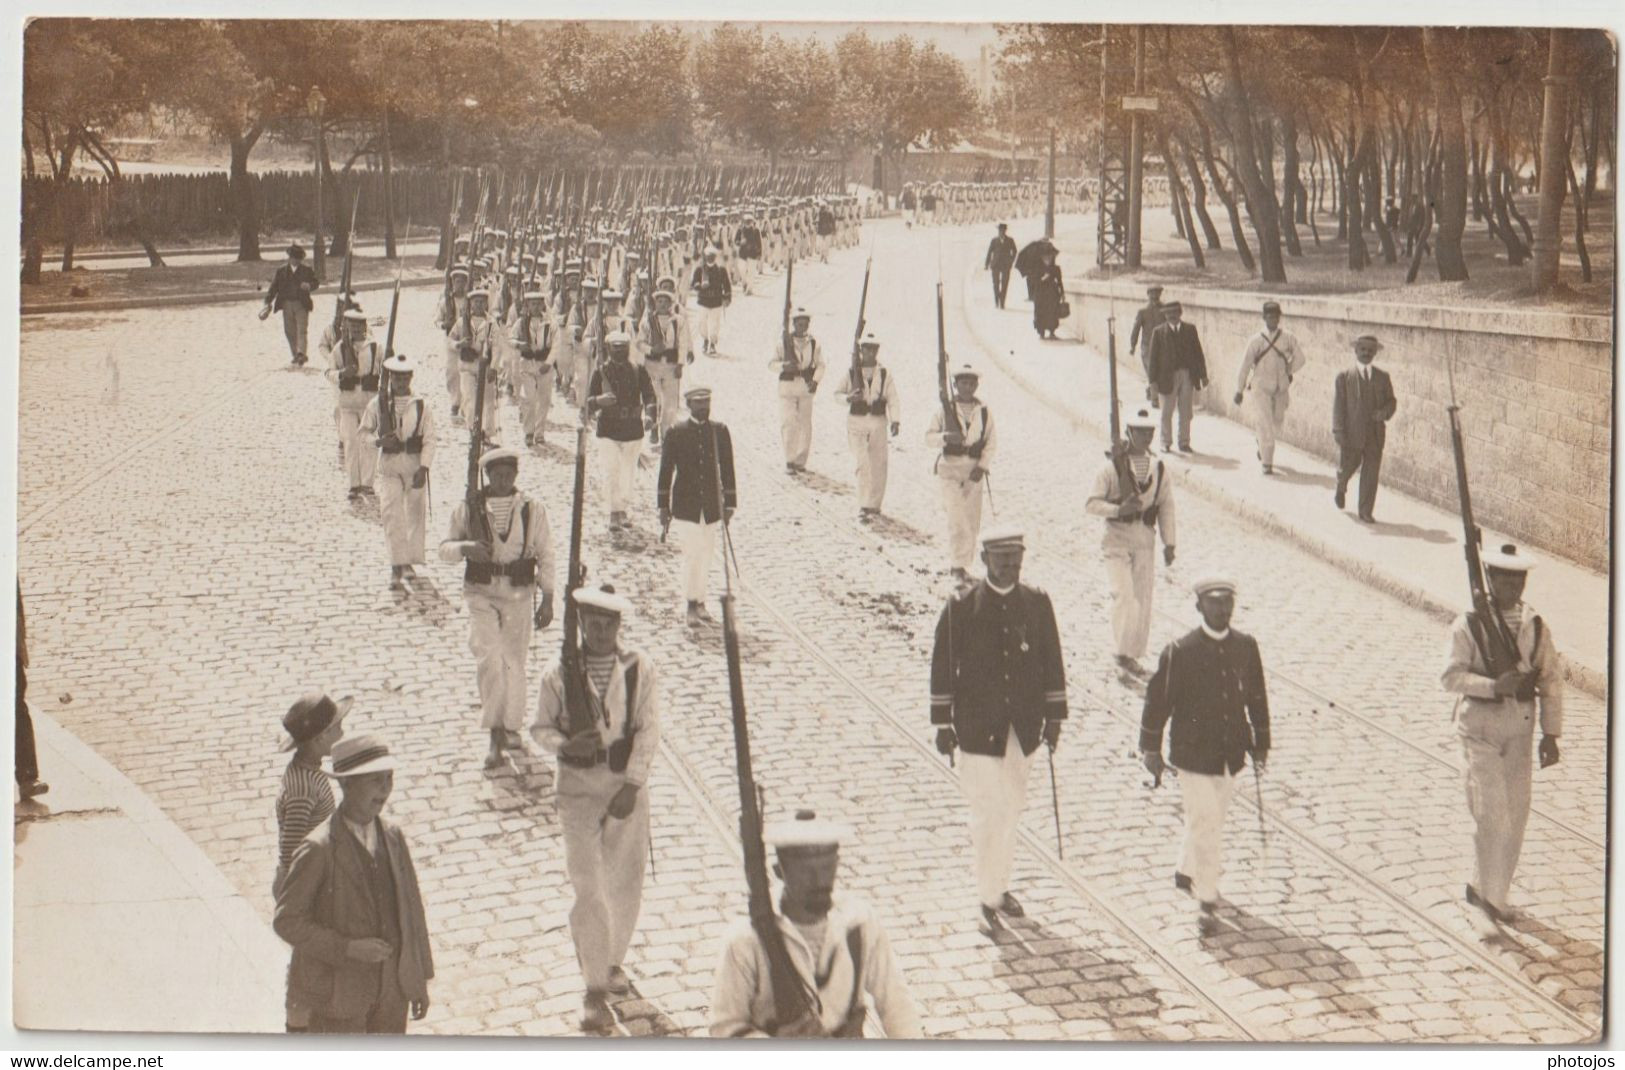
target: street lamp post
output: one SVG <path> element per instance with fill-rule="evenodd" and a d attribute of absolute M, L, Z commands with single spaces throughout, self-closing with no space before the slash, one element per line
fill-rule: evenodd
<path fill-rule="evenodd" d="M 1056 174 L 1056 131 L 1053 123 L 1049 129 L 1048 175 L 1045 221 L 1045 238 L 1053 239 L 1055 232 Z"/>
<path fill-rule="evenodd" d="M 314 160 L 313 168 L 315 179 L 314 258 L 313 268 L 318 280 L 325 282 L 325 252 L 323 198 L 322 151 L 325 99 L 319 88 L 313 88 L 307 99 L 307 110 L 313 119 L 315 126 L 312 144 Z"/>

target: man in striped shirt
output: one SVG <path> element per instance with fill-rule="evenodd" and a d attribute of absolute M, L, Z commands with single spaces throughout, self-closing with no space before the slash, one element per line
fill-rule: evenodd
<path fill-rule="evenodd" d="M 283 776 L 275 806 L 278 829 L 278 861 L 273 882 L 273 895 L 280 895 L 295 851 L 307 835 L 333 815 L 336 805 L 331 783 L 320 765 L 343 735 L 342 720 L 354 700 L 348 696 L 335 702 L 325 694 L 305 694 L 290 707 L 282 722 L 285 731 L 279 750 L 295 752 Z M 289 985 L 286 1009 L 287 1032 L 307 1032 L 312 1009 L 296 998 L 296 987 Z"/>
<path fill-rule="evenodd" d="M 563 670 L 557 661 L 544 673 L 532 736 L 543 749 L 558 756 L 556 805 L 563 831 L 567 871 L 576 895 L 568 920 L 586 988 L 580 1027 L 586 1032 L 604 1032 L 614 1024 L 607 998 L 631 989 L 623 964 L 639 914 L 650 831 L 649 800 L 644 786 L 659 746 L 659 691 L 655 665 L 644 652 L 619 643 L 620 623 L 633 612 L 631 601 L 608 588 L 573 591 L 569 610 L 579 613 L 583 646 L 579 660 L 584 670 L 587 711 L 566 708 Z"/>
<path fill-rule="evenodd" d="M 1160 532 L 1165 563 L 1171 565 L 1175 556 L 1175 509 L 1171 484 L 1164 465 L 1148 452 L 1158 422 L 1143 408 L 1125 421 L 1126 459 L 1135 481 L 1134 487 L 1121 487 L 1115 461 L 1110 459 L 1100 468 L 1085 511 L 1105 519 L 1102 550 L 1113 594 L 1112 623 L 1117 664 L 1127 673 L 1143 673 L 1139 660 L 1146 653 L 1149 636 L 1154 585 L 1156 539 Z"/>

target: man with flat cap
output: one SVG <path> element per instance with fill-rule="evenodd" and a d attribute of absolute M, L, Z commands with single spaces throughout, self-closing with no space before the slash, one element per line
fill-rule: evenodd
<path fill-rule="evenodd" d="M 956 747 L 964 752 L 959 781 L 969 804 L 977 888 L 984 927 L 997 928 L 999 913 L 1019 918 L 1025 912 L 1008 888 L 1030 766 L 1041 741 L 1053 751 L 1067 716 L 1065 673 L 1054 610 L 1046 591 L 1020 582 L 1025 537 L 1019 528 L 1001 525 L 982 534 L 985 579 L 950 596 L 936 627 L 930 678 L 930 718 L 939 752 L 951 757 Z"/>
<path fill-rule="evenodd" d="M 793 820 L 770 822 L 763 831 L 764 843 L 776 850 L 775 874 L 783 883 L 776 920 L 809 1010 L 797 1021 L 775 1021 L 776 1008 L 770 960 L 749 919 L 742 919 L 728 932 L 716 971 L 711 1006 L 710 1034 L 714 1037 L 862 1038 L 871 1003 L 888 1039 L 910 1039 L 923 1037 L 918 1010 L 885 932 L 869 907 L 857 899 L 833 897 L 841 844 L 852 837 L 848 827 L 818 818 L 812 810 L 801 810 Z"/>
<path fill-rule="evenodd" d="M 942 405 L 935 406 L 925 437 L 927 446 L 940 450 L 934 468 L 947 521 L 950 570 L 957 584 L 968 584 L 971 565 L 980 528 L 984 483 L 996 451 L 997 437 L 990 410 L 975 397 L 980 375 L 968 362 L 957 369 L 952 378 L 953 427 L 945 423 L 947 416 Z"/>
<path fill-rule="evenodd" d="M 888 435 L 895 438 L 900 429 L 900 409 L 894 377 L 878 362 L 879 340 L 871 330 L 865 334 L 859 346 L 859 368 L 849 371 L 845 392 L 834 395 L 837 401 L 848 405 L 848 444 L 856 462 L 856 479 L 861 521 L 867 521 L 880 514 L 887 484 L 889 445 Z"/>
<path fill-rule="evenodd" d="M 385 408 L 381 410 L 378 397 L 371 398 L 361 420 L 361 434 L 378 450 L 376 479 L 382 520 L 391 566 L 391 590 L 401 590 L 406 580 L 416 577 L 415 566 L 425 564 L 425 539 L 428 478 L 434 452 L 434 420 L 423 399 L 412 395 L 411 386 L 416 364 L 403 353 L 384 361 L 384 373 L 388 378 Z"/>
<path fill-rule="evenodd" d="M 1482 555 L 1490 597 L 1485 620 L 1476 609 L 1455 619 L 1442 685 L 1458 696 L 1453 717 L 1466 761 L 1466 795 L 1474 826 L 1474 879 L 1466 887 L 1466 901 L 1483 913 L 1474 923 L 1486 934 L 1516 918 L 1507 898 L 1520 855 L 1531 802 L 1533 738 L 1537 720 L 1541 734 L 1537 752 L 1542 770 L 1558 763 L 1563 714 L 1563 674 L 1553 639 L 1542 618 L 1522 600 L 1533 561 L 1513 543 Z M 1499 651 L 1492 671 L 1490 651 Z"/>
<path fill-rule="evenodd" d="M 314 309 L 311 294 L 321 285 L 315 273 L 305 262 L 305 251 L 296 243 L 288 247 L 286 264 L 278 268 L 269 287 L 259 317 L 263 321 L 274 311 L 281 311 L 292 364 L 297 367 L 307 363 L 309 313 Z"/>
<path fill-rule="evenodd" d="M 1182 306 L 1178 301 L 1162 305 L 1164 322 L 1151 333 L 1146 349 L 1147 372 L 1159 395 L 1161 414 L 1161 435 L 1163 452 L 1168 454 L 1174 447 L 1174 423 L 1176 406 L 1178 417 L 1178 447 L 1181 452 L 1192 453 L 1191 430 L 1194 397 L 1208 384 L 1208 371 L 1203 350 L 1195 327 L 1182 321 Z"/>
<path fill-rule="evenodd" d="M 628 992 L 631 985 L 622 966 L 639 916 L 650 832 L 650 805 L 646 785 L 659 745 L 659 687 L 655 665 L 647 654 L 620 641 L 621 624 L 632 615 L 632 602 L 611 587 L 576 589 L 566 610 L 578 613 L 582 645 L 577 657 L 588 711 L 566 709 L 563 669 L 557 660 L 544 672 L 532 735 L 543 750 L 557 756 L 556 805 L 563 833 L 566 869 L 576 896 L 568 920 L 586 988 L 581 1023 L 583 1031 L 604 1031 L 614 1024 L 607 997 Z"/>
<path fill-rule="evenodd" d="M 991 272 L 994 299 L 997 308 L 1004 309 L 1011 273 L 1017 254 L 1017 245 L 1008 233 L 1008 225 L 1002 222 L 997 225 L 997 234 L 990 242 L 984 261 L 984 267 Z"/>
<path fill-rule="evenodd" d="M 1256 639 L 1231 628 L 1236 586 L 1231 580 L 1213 577 L 1195 584 L 1196 605 L 1202 619 L 1199 627 L 1167 645 L 1148 684 L 1142 712 L 1139 746 L 1145 768 L 1159 781 L 1169 765 L 1178 772 L 1185 817 L 1185 834 L 1174 878 L 1175 887 L 1192 895 L 1197 904 L 1199 931 L 1206 936 L 1219 931 L 1216 909 L 1223 858 L 1223 825 L 1236 777 L 1250 756 L 1257 776 L 1264 770 L 1270 746 L 1269 713 L 1264 673 Z M 1164 762 L 1162 747 L 1165 726 L 1169 736 L 1168 759 Z"/>
<path fill-rule="evenodd" d="M 1387 372 L 1373 364 L 1377 352 L 1383 348 L 1375 335 L 1362 335 L 1354 341 L 1355 366 L 1340 373 L 1334 382 L 1333 434 L 1341 452 L 1334 501 L 1339 510 L 1345 507 L 1347 486 L 1357 470 L 1360 475 L 1358 506 L 1359 520 L 1374 524 L 1374 506 L 1386 434 L 1386 423 L 1396 412 L 1397 402 L 1391 379 Z"/>
<path fill-rule="evenodd" d="M 408 1019 L 422 1020 L 430 1007 L 427 984 L 434 974 L 426 917 L 414 867 L 403 832 L 380 816 L 393 787 L 394 760 L 382 739 L 367 735 L 339 741 L 332 750 L 332 770 L 343 795 L 332 818 L 309 834 L 293 855 L 287 879 L 277 894 L 273 928 L 294 949 L 288 979 L 290 1003 L 310 1008 L 309 1033 L 405 1033 Z"/>
<path fill-rule="evenodd" d="M 463 594 L 470 618 L 470 647 L 475 656 L 483 726 L 490 733 L 490 744 L 484 767 L 491 769 L 501 764 L 504 750 L 524 751 L 520 735 L 528 700 L 526 666 L 533 627 L 546 627 L 553 615 L 554 557 L 546 508 L 517 489 L 519 452 L 508 447 L 486 451 L 479 460 L 485 481 L 479 516 L 471 519 L 466 499 L 453 509 L 448 536 L 439 547 L 443 562 L 465 562 Z M 541 593 L 540 605 L 534 604 L 538 587 Z"/>
<path fill-rule="evenodd" d="M 1134 355 L 1143 337 L 1146 347 L 1139 351 L 1147 380 L 1147 399 L 1155 408 L 1160 402 L 1149 369 L 1149 343 L 1152 332 L 1164 322 L 1164 309 L 1160 299 L 1164 288 L 1159 285 L 1151 285 L 1146 288 L 1147 304 L 1137 310 L 1130 337 L 1129 346 L 1130 355 Z"/>
<path fill-rule="evenodd" d="M 1138 659 L 1144 656 L 1149 638 L 1154 587 L 1156 540 L 1160 533 L 1165 564 L 1171 565 L 1175 557 L 1176 526 L 1173 488 L 1164 464 L 1148 452 L 1158 423 L 1148 410 L 1142 408 L 1125 421 L 1125 460 L 1134 485 L 1125 487 L 1111 453 L 1098 472 L 1085 511 L 1105 519 L 1101 548 L 1113 595 L 1112 626 L 1117 664 L 1126 671 L 1137 674 L 1143 671 Z"/>
<path fill-rule="evenodd" d="M 780 430 L 787 472 L 795 473 L 805 470 L 812 440 L 812 400 L 825 372 L 825 362 L 816 339 L 808 333 L 811 315 L 805 308 L 797 307 L 791 317 L 792 331 L 788 338 L 790 347 L 787 352 L 784 336 L 779 339 L 768 367 L 777 375 L 780 417 Z"/>
<path fill-rule="evenodd" d="M 1304 366 L 1305 359 L 1295 335 L 1281 328 L 1281 307 L 1276 301 L 1266 301 L 1261 308 L 1264 326 L 1249 342 L 1241 360 L 1234 400 L 1236 406 L 1241 406 L 1245 394 L 1251 389 L 1259 460 L 1264 474 L 1272 474 L 1276 438 L 1284 421 L 1290 399 L 1289 390 L 1294 377 Z"/>
<path fill-rule="evenodd" d="M 709 573 L 714 558 L 720 525 L 731 518 L 738 504 L 731 436 L 726 425 L 711 419 L 711 390 L 691 380 L 684 392 L 691 418 L 672 427 L 666 438 L 657 479 L 657 509 L 663 530 L 675 524 L 681 553 L 681 583 L 686 603 L 686 625 L 693 629 L 713 619 L 704 605 Z"/>

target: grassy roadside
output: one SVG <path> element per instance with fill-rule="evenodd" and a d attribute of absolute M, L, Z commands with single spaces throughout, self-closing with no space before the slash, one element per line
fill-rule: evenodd
<path fill-rule="evenodd" d="M 140 268 L 44 273 L 40 284 L 22 286 L 20 295 L 23 306 L 62 302 L 154 299 L 251 291 L 263 293 L 280 263 L 275 259 L 255 264 L 223 263 L 183 264 L 162 268 Z M 433 255 L 412 255 L 401 261 L 387 261 L 380 255 L 358 255 L 353 262 L 352 276 L 355 284 L 392 280 L 401 269 L 409 279 L 435 275 Z M 336 287 L 342 259 L 328 262 L 328 282 L 317 295 L 331 294 Z"/>

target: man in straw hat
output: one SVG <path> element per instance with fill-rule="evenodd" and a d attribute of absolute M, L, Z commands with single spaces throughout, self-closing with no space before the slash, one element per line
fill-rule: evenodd
<path fill-rule="evenodd" d="M 1144 657 L 1149 637 L 1154 589 L 1156 540 L 1160 533 L 1165 564 L 1171 565 L 1175 557 L 1175 502 L 1171 481 L 1161 460 L 1151 457 L 1149 450 L 1158 423 L 1148 410 L 1141 409 L 1124 421 L 1127 465 L 1134 478 L 1133 486 L 1121 487 L 1117 464 L 1109 455 L 1098 472 L 1085 511 L 1105 519 L 1101 548 L 1113 595 L 1112 627 L 1117 664 L 1124 670 L 1136 674 L 1142 671 L 1138 658 Z"/>
<path fill-rule="evenodd" d="M 985 480 L 998 445 L 990 410 L 975 397 L 980 375 L 968 362 L 955 371 L 952 378 L 954 426 L 946 426 L 943 406 L 935 406 L 925 437 L 927 446 L 941 450 L 934 465 L 947 522 L 950 566 L 954 579 L 961 584 L 969 583 L 969 573 L 980 527 Z"/>
<path fill-rule="evenodd" d="M 1250 756 L 1256 771 L 1263 771 L 1270 746 L 1269 713 L 1264 673 L 1256 640 L 1229 627 L 1235 604 L 1235 583 L 1213 576 L 1195 584 L 1196 605 L 1202 619 L 1200 626 L 1164 647 L 1143 704 L 1139 746 L 1145 768 L 1159 780 L 1168 765 L 1178 772 L 1185 814 L 1185 835 L 1174 877 L 1175 887 L 1192 895 L 1198 904 L 1199 931 L 1206 936 L 1218 931 L 1216 910 L 1222 865 L 1223 824 L 1236 776 Z M 1165 725 L 1169 728 L 1169 760 L 1163 762 L 1162 743 Z"/>
<path fill-rule="evenodd" d="M 802 809 L 793 820 L 772 822 L 763 831 L 764 842 L 776 850 L 775 874 L 783 883 L 777 919 L 790 959 L 808 996 L 809 1012 L 796 1022 L 774 1022 L 775 1002 L 767 953 L 749 919 L 741 919 L 728 934 L 716 971 L 711 1006 L 710 1034 L 715 1037 L 861 1038 L 870 1001 L 889 1040 L 923 1037 L 918 1010 L 886 934 L 869 909 L 859 901 L 833 898 L 841 844 L 852 837 L 849 829 Z"/>
<path fill-rule="evenodd" d="M 1347 486 L 1357 469 L 1360 473 L 1358 516 L 1362 522 L 1375 523 L 1374 506 L 1385 442 L 1386 423 L 1396 413 L 1397 401 L 1391 378 L 1387 372 L 1373 364 L 1376 355 L 1383 347 L 1374 335 L 1362 335 L 1353 342 L 1356 364 L 1337 375 L 1334 389 L 1333 434 L 1341 452 L 1334 501 L 1339 510 L 1345 507 Z"/>
<path fill-rule="evenodd" d="M 675 524 L 681 553 L 681 573 L 688 628 L 697 627 L 713 619 L 705 608 L 704 599 L 721 523 L 731 518 L 738 503 L 731 438 L 727 425 L 711 419 L 711 389 L 691 380 L 684 391 L 691 418 L 671 428 L 664 445 L 657 481 L 657 510 L 663 528 Z"/>
<path fill-rule="evenodd" d="M 491 733 L 485 768 L 500 766 L 505 750 L 524 751 L 520 735 L 528 700 L 526 666 L 533 626 L 545 627 L 553 617 L 554 557 L 546 508 L 516 488 L 519 454 L 512 448 L 489 449 L 479 460 L 487 483 L 482 501 L 484 517 L 471 528 L 467 501 L 459 501 L 453 512 L 447 539 L 439 546 L 442 561 L 465 561 L 463 593 L 470 617 L 470 647 L 476 658 L 478 687 L 482 709 L 481 726 Z M 538 587 L 541 593 L 540 606 L 533 605 Z"/>
<path fill-rule="evenodd" d="M 1065 672 L 1053 606 L 1044 590 L 1019 582 L 1025 549 L 1023 531 L 1009 524 L 992 527 L 981 537 L 986 575 L 980 584 L 957 591 L 946 603 L 936 627 L 930 675 L 930 723 L 937 729 L 936 748 L 950 759 L 956 747 L 964 752 L 959 781 L 969 804 L 976 879 L 983 926 L 990 931 L 998 926 L 998 913 L 1020 918 L 1025 912 L 1008 888 L 1031 761 L 1041 741 L 1054 750 L 1067 715 Z"/>
<path fill-rule="evenodd" d="M 428 478 L 434 451 L 434 419 L 423 398 L 412 396 L 411 387 L 416 363 L 402 353 L 383 362 L 388 379 L 389 426 L 386 434 L 377 396 L 370 401 L 362 417 L 360 433 L 378 449 L 376 482 L 380 503 L 380 512 L 391 564 L 391 590 L 401 590 L 405 580 L 415 577 L 415 566 L 425 564 L 425 538 Z"/>
<path fill-rule="evenodd" d="M 290 1003 L 310 1007 L 309 1033 L 405 1033 L 408 1019 L 421 1020 L 429 1010 L 427 983 L 434 975 L 425 914 L 415 870 L 403 833 L 380 816 L 392 789 L 395 764 L 387 744 L 373 735 L 341 740 L 332 751 L 333 774 L 343 795 L 333 816 L 307 836 L 294 853 L 287 878 L 276 899 L 273 929 L 294 949 L 288 979 Z"/>
<path fill-rule="evenodd" d="M 1456 618 L 1452 628 L 1448 659 L 1442 678 L 1445 689 L 1458 695 L 1454 718 L 1466 761 L 1467 803 L 1474 822 L 1474 878 L 1466 887 L 1466 901 L 1483 913 L 1475 922 L 1487 936 L 1497 923 L 1509 923 L 1517 918 L 1506 900 L 1519 859 L 1531 801 L 1533 736 L 1537 720 L 1541 731 L 1538 753 L 1541 769 L 1558 763 L 1563 709 L 1563 674 L 1549 628 L 1522 599 L 1533 561 L 1512 543 L 1482 555 L 1494 619 L 1483 620 L 1476 609 Z M 1491 676 L 1486 655 L 1493 645 L 1516 650 L 1517 664 Z"/>
<path fill-rule="evenodd" d="M 557 661 L 544 672 L 532 736 L 544 750 L 557 756 L 556 803 L 563 834 L 567 872 L 576 896 L 568 920 L 586 988 L 581 1023 L 583 1031 L 604 1031 L 614 1023 L 607 996 L 629 992 L 630 983 L 622 966 L 639 916 L 650 832 L 650 804 L 646 784 L 659 747 L 659 690 L 656 667 L 648 655 L 619 641 L 621 626 L 634 610 L 631 601 L 609 588 L 578 588 L 571 596 L 581 624 L 582 648 L 579 657 L 591 725 L 572 734 L 572 711 L 566 710 L 563 674 Z"/>

